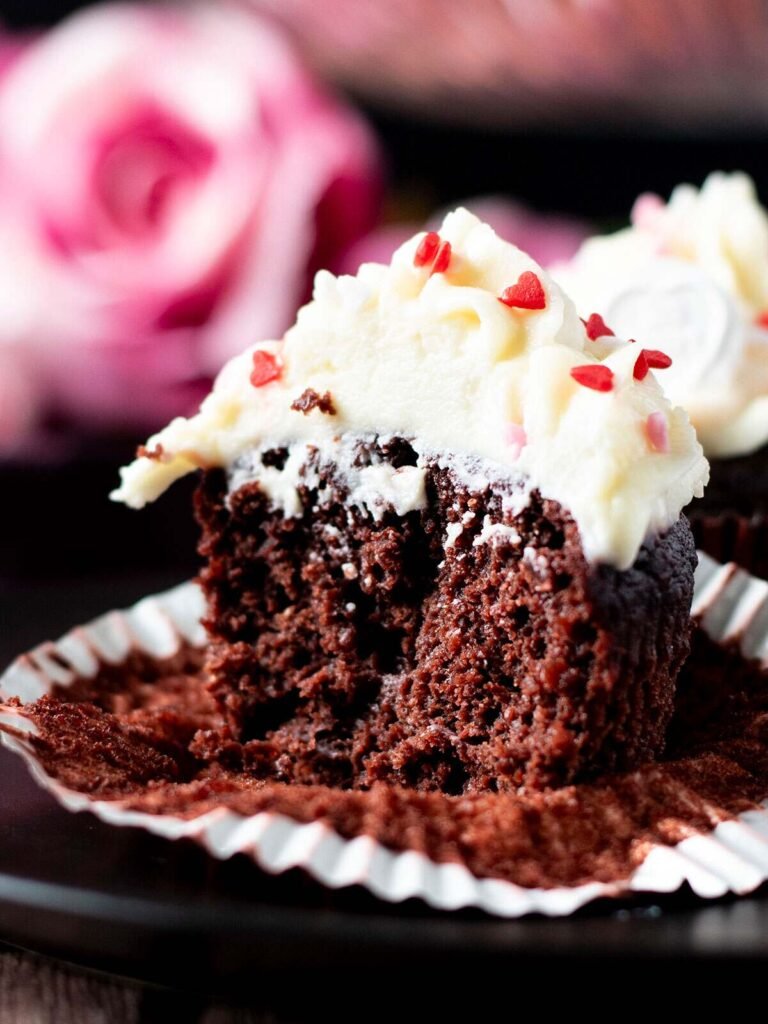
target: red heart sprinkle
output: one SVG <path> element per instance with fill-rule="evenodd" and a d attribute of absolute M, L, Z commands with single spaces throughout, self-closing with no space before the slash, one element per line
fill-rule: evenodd
<path fill-rule="evenodd" d="M 570 372 L 572 378 L 585 387 L 602 392 L 610 392 L 613 388 L 614 374 L 610 368 L 602 365 L 591 364 L 573 367 Z"/>
<path fill-rule="evenodd" d="M 253 370 L 250 376 L 250 382 L 255 387 L 261 387 L 277 379 L 281 376 L 283 367 L 281 362 L 272 353 L 262 350 L 258 350 L 253 353 Z"/>
<path fill-rule="evenodd" d="M 593 312 L 586 321 L 581 321 L 584 323 L 587 335 L 590 340 L 596 340 L 601 337 L 608 336 L 614 336 L 614 331 L 609 328 L 605 323 L 601 315 Z"/>
<path fill-rule="evenodd" d="M 635 363 L 633 375 L 636 380 L 641 381 L 646 377 L 649 369 L 662 369 L 669 368 L 672 364 L 672 359 L 667 354 L 657 350 L 642 349 Z"/>
<path fill-rule="evenodd" d="M 413 262 L 416 267 L 422 267 L 432 263 L 435 257 L 441 242 L 439 234 L 431 230 L 424 236 L 416 250 Z"/>
<path fill-rule="evenodd" d="M 430 275 L 437 273 L 443 273 L 448 269 L 452 255 L 450 242 L 446 241 L 442 241 L 439 245 L 430 271 Z"/>
<path fill-rule="evenodd" d="M 634 364 L 633 375 L 634 379 L 640 381 L 644 380 L 647 375 L 649 368 L 644 349 L 641 350 Z"/>
<path fill-rule="evenodd" d="M 657 350 L 651 350 L 645 349 L 644 352 L 649 369 L 664 369 L 672 366 L 672 359 L 667 354 Z"/>
<path fill-rule="evenodd" d="M 764 328 L 768 328 L 768 311 L 764 311 L 758 315 L 755 322 L 760 326 Z"/>
<path fill-rule="evenodd" d="M 546 305 L 546 296 L 542 285 L 537 275 L 530 271 L 525 271 L 520 276 L 517 283 L 506 288 L 499 297 L 499 301 L 510 307 L 532 310 L 544 309 Z"/>

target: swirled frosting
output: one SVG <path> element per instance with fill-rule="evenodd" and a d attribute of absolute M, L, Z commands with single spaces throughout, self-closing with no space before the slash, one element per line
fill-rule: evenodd
<path fill-rule="evenodd" d="M 587 240 L 569 265 L 551 268 L 554 276 L 571 295 L 583 316 L 598 310 L 617 333 L 664 350 L 673 358 L 673 365 L 660 379 L 671 400 L 687 408 L 707 454 L 718 458 L 750 453 L 768 442 L 768 231 L 768 215 L 757 200 L 753 182 L 744 174 L 713 173 L 699 190 L 687 184 L 675 188 L 668 203 L 653 195 L 640 196 L 632 211 L 632 226 L 614 234 Z"/>
<path fill-rule="evenodd" d="M 632 564 L 645 537 L 669 527 L 708 479 L 708 466 L 686 413 L 672 407 L 652 374 L 635 380 L 638 346 L 612 339 L 589 340 L 570 300 L 532 260 L 462 208 L 447 216 L 438 235 L 450 245 L 450 261 L 437 273 L 437 262 L 419 265 L 425 236 L 418 235 L 398 249 L 390 265 L 365 264 L 355 276 L 316 275 L 314 296 L 282 341 L 260 342 L 226 365 L 196 416 L 176 419 L 148 441 L 144 453 L 125 469 L 114 498 L 137 508 L 157 498 L 174 480 L 199 467 L 227 467 L 235 485 L 249 454 L 273 445 L 290 449 L 286 466 L 262 468 L 261 484 L 273 503 L 289 515 L 297 514 L 296 473 L 308 445 L 344 456 L 350 438 L 362 434 L 398 435 L 409 439 L 421 459 L 457 455 L 474 459 L 481 472 L 518 478 L 568 509 L 578 524 L 586 557 L 625 568 Z M 349 486 L 370 507 L 383 500 L 401 512 L 421 501 L 417 473 L 399 474 L 374 465 Z M 534 308 L 505 304 L 498 297 L 521 282 L 534 282 Z M 308 391 L 326 397 L 325 408 L 296 401 Z M 610 390 L 596 390 L 590 374 L 608 379 Z M 574 367 L 587 368 L 586 385 L 573 377 Z M 256 365 L 280 375 L 261 383 L 271 373 L 252 375 Z"/>

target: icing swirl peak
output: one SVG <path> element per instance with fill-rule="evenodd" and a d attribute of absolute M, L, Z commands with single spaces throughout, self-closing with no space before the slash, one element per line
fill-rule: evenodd
<path fill-rule="evenodd" d="M 199 467 L 231 467 L 250 451 L 263 446 L 332 446 L 355 434 L 399 435 L 409 439 L 419 456 L 466 455 L 491 464 L 493 473 L 516 477 L 568 509 L 578 524 L 587 558 L 625 568 L 632 564 L 646 535 L 669 528 L 692 497 L 701 494 L 709 469 L 685 412 L 672 408 L 652 373 L 634 377 L 641 347 L 609 337 L 590 340 L 570 300 L 540 267 L 464 209 L 449 214 L 435 238 L 420 233 L 395 252 L 391 265 L 364 264 L 355 276 L 316 275 L 314 295 L 283 340 L 260 343 L 226 364 L 196 417 L 176 419 L 148 441 L 143 455 L 122 471 L 122 484 L 112 497 L 137 508 L 154 499 L 177 478 Z M 289 514 L 297 514 L 284 475 L 278 487 L 272 466 L 265 490 Z"/>

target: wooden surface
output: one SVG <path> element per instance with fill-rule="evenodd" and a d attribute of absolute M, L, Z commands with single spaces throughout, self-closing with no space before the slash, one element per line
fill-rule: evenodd
<path fill-rule="evenodd" d="M 114 979 L 104 975 L 89 974 L 51 960 L 0 948 L 0 1024 L 281 1024 L 274 1015 L 241 1008 L 231 1008 L 197 995 L 187 995 Z"/>

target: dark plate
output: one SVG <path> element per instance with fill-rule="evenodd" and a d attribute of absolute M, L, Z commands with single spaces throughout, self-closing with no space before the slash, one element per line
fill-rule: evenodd
<path fill-rule="evenodd" d="M 705 904 L 686 892 L 668 898 L 594 904 L 569 919 L 494 920 L 476 911 L 442 915 L 414 901 L 392 907 L 355 888 L 333 894 L 297 871 L 276 878 L 262 874 L 244 857 L 218 864 L 190 841 L 168 842 L 134 829 L 109 827 L 86 813 L 68 814 L 34 784 L 20 759 L 2 750 L 0 758 L 0 939 L 111 972 L 158 982 L 253 995 L 255 981 L 264 1000 L 277 992 L 283 1006 L 287 992 L 298 1002 L 310 997 L 313 985 L 296 984 L 299 977 L 330 977 L 342 970 L 361 980 L 384 969 L 455 971 L 454 988 L 513 962 L 592 964 L 610 957 L 618 967 L 644 959 L 701 965 L 701 960 L 752 960 L 768 957 L 768 893 Z M 172 583 L 173 579 L 141 577 L 110 584 L 100 582 L 6 587 L 2 597 L 4 655 L 22 649 L 111 607 L 119 606 Z M 381 1001 L 395 995 L 391 989 L 380 994 Z"/>

